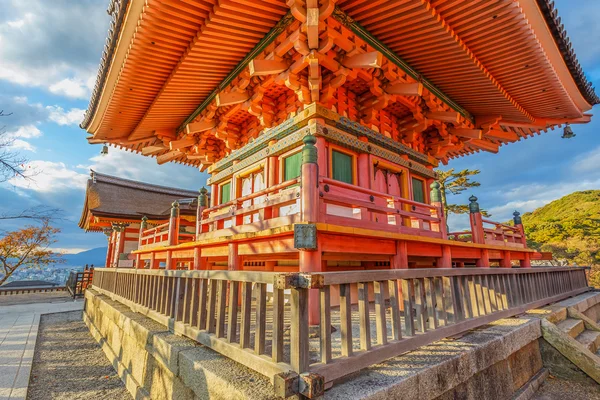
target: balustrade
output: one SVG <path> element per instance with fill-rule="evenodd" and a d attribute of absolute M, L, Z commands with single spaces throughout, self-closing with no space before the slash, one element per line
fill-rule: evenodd
<path fill-rule="evenodd" d="M 175 332 L 188 337 L 268 377 L 279 395 L 286 396 L 299 392 L 308 397 L 320 396 L 325 386 L 342 377 L 443 338 L 461 333 L 589 290 L 584 268 L 554 267 L 521 269 L 492 268 L 428 269 L 332 272 L 308 274 L 236 271 L 196 271 L 111 269 L 96 269 L 93 279 L 94 289 L 169 327 Z M 320 323 L 317 331 L 309 333 L 308 312 L 309 291 L 316 291 L 319 308 Z M 273 285 L 273 295 L 267 296 L 267 285 Z M 286 302 L 284 289 L 291 292 Z"/>

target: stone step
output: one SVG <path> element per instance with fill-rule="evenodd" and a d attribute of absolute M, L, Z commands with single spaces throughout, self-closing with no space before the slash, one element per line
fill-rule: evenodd
<path fill-rule="evenodd" d="M 585 326 L 582 320 L 575 319 L 571 318 L 567 318 L 556 325 L 558 328 L 573 338 L 575 338 L 583 332 L 585 328 Z"/>
<path fill-rule="evenodd" d="M 585 330 L 580 334 L 575 339 L 588 348 L 592 353 L 596 353 L 600 348 L 600 331 Z"/>

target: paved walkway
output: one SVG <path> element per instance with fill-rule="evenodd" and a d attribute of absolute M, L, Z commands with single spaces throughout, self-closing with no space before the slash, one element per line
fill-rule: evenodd
<path fill-rule="evenodd" d="M 54 301 L 29 304 L 9 305 L 0 305 L 0 400 L 17 399 L 26 399 L 27 391 L 41 314 L 79 310 L 83 309 L 83 301 L 58 301 Z M 26 296 L 24 295 L 14 295 L 16 301 L 16 296 Z"/>

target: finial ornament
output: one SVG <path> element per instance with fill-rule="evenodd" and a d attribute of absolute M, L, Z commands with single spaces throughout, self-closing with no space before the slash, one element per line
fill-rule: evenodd
<path fill-rule="evenodd" d="M 480 208 L 478 203 L 477 202 L 478 198 L 475 196 L 473 195 L 469 197 L 470 204 L 469 205 L 470 214 L 471 213 L 478 213 L 480 212 Z"/>
<path fill-rule="evenodd" d="M 522 224 L 522 220 L 518 211 L 515 211 L 513 214 L 513 220 L 515 225 L 520 225 Z"/>
<path fill-rule="evenodd" d="M 143 230 L 147 228 L 147 223 L 148 219 L 147 216 L 143 216 L 141 220 L 141 229 Z"/>
<path fill-rule="evenodd" d="M 204 187 L 202 187 L 199 192 L 200 192 L 198 199 L 199 206 L 203 207 L 207 207 L 208 205 L 208 194 L 207 196 L 208 190 Z"/>
<path fill-rule="evenodd" d="M 308 163 L 312 163 L 317 164 L 317 149 L 315 145 L 317 141 L 315 135 L 306 135 L 303 139 L 304 146 L 302 152 L 302 164 Z"/>
<path fill-rule="evenodd" d="M 177 217 L 179 214 L 179 205 L 178 201 L 174 201 L 172 204 L 171 214 L 171 218 Z"/>
<path fill-rule="evenodd" d="M 435 181 L 430 185 L 431 190 L 430 195 L 430 200 L 433 204 L 435 202 L 440 203 L 441 201 L 441 193 L 440 188 L 441 186 L 439 182 Z"/>

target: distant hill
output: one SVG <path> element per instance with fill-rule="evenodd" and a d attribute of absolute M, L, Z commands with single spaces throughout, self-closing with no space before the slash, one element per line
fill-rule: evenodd
<path fill-rule="evenodd" d="M 544 251 L 551 251 L 557 259 L 563 259 L 572 264 L 587 266 L 594 266 L 600 270 L 600 190 L 588 190 L 570 194 L 522 216 L 523 222 L 529 245 L 534 248 Z M 600 285 L 600 271 L 596 272 L 597 285 Z"/>
<path fill-rule="evenodd" d="M 84 266 L 85 264 L 99 266 L 104 266 L 106 258 L 107 247 L 100 247 L 74 254 L 65 254 L 62 258 L 66 261 L 60 266 Z"/>

